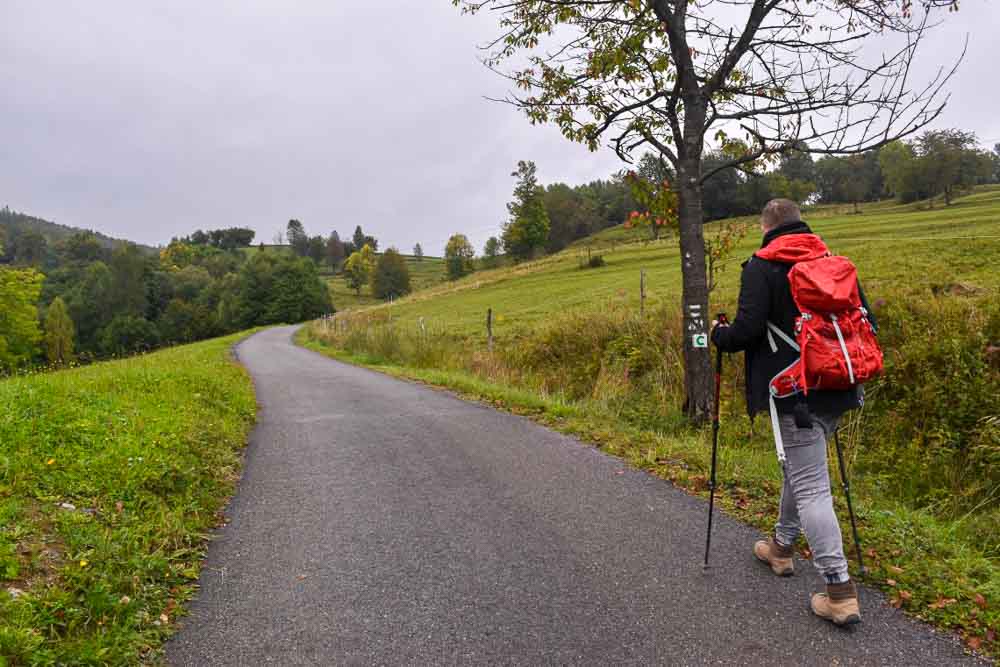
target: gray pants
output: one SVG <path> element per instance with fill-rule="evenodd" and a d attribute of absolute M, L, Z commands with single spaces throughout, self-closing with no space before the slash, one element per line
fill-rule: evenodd
<path fill-rule="evenodd" d="M 803 531 L 813 555 L 813 564 L 826 578 L 828 583 L 838 583 L 848 580 L 848 565 L 844 554 L 841 530 L 834 510 L 827 459 L 826 435 L 836 428 L 836 419 L 813 417 L 813 427 L 805 429 L 796 426 L 793 415 L 779 415 L 779 425 L 784 443 L 787 459 L 781 496 L 780 513 L 775 529 L 775 537 L 782 545 L 792 545 Z"/>

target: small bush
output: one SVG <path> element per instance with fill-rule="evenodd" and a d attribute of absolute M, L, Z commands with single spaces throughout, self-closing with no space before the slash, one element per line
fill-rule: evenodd
<path fill-rule="evenodd" d="M 581 261 L 580 266 L 581 269 L 594 268 L 598 268 L 602 267 L 606 265 L 603 255 L 592 255 L 585 261 Z"/>

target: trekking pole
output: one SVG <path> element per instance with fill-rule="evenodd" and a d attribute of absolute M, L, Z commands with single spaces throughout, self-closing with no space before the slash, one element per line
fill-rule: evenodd
<path fill-rule="evenodd" d="M 839 433 L 835 430 L 834 438 L 842 482 L 842 486 L 848 507 L 851 526 L 856 549 L 857 558 L 862 578 L 866 573 L 862 557 L 862 551 L 859 538 L 853 506 L 850 494 L 850 486 L 846 471 L 841 445 L 839 439 Z"/>
<path fill-rule="evenodd" d="M 720 425 L 720 403 L 722 368 L 722 357 L 723 353 L 721 348 L 717 348 L 717 352 L 715 376 L 715 386 L 713 410 L 713 437 L 710 478 L 709 486 L 710 490 L 710 499 L 707 528 L 705 553 L 703 567 L 706 571 L 709 567 L 709 557 L 714 507 L 714 500 L 716 484 L 718 437 Z M 719 325 L 729 322 L 724 314 L 719 314 L 717 318 Z"/>

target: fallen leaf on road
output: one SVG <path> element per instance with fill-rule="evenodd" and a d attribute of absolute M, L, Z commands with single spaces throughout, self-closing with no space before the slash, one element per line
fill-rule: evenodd
<path fill-rule="evenodd" d="M 886 582 L 889 586 L 896 586 L 897 584 L 896 580 L 892 579 L 887 579 Z"/>
<path fill-rule="evenodd" d="M 967 640 L 967 644 L 971 649 L 975 650 L 979 650 L 983 641 L 977 637 L 972 637 Z"/>
<path fill-rule="evenodd" d="M 953 598 L 939 598 L 934 602 L 928 604 L 928 607 L 934 609 L 942 609 L 948 606 L 957 602 L 957 600 Z"/>

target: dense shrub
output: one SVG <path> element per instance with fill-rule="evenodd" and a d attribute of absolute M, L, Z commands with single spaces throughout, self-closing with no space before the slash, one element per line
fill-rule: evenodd
<path fill-rule="evenodd" d="M 987 354 L 993 322 L 1000 321 L 1000 302 L 947 296 L 892 301 L 878 313 L 881 326 L 880 337 L 886 352 L 886 373 L 873 384 L 861 438 L 862 460 L 867 470 L 885 475 L 886 483 L 896 487 L 895 494 L 924 503 L 942 503 L 960 508 L 984 499 L 982 495 L 1000 488 L 1000 432 L 995 421 L 1000 412 L 1000 370 L 988 362 Z"/>

